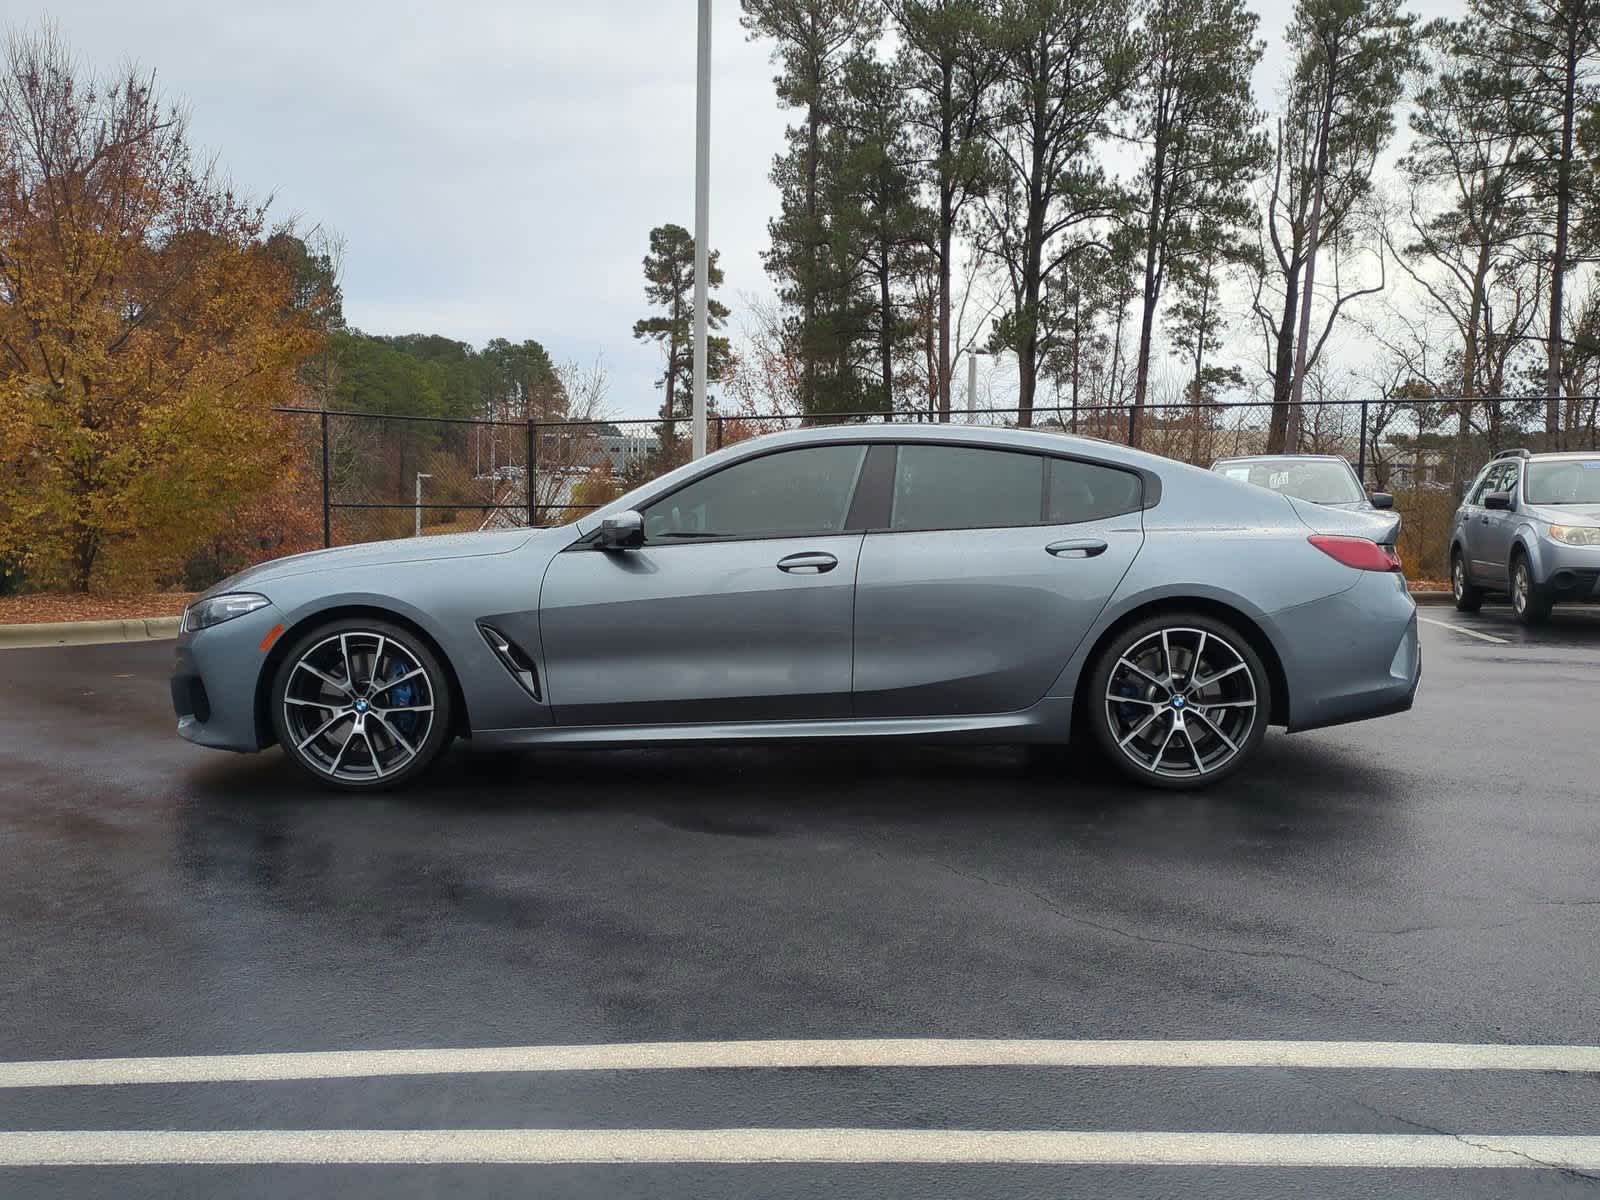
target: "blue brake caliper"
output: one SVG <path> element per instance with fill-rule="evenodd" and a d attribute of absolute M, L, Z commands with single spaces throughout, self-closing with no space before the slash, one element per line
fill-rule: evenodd
<path fill-rule="evenodd" d="M 1143 706 L 1132 704 L 1117 705 L 1117 715 L 1123 722 L 1131 722 L 1138 718 Z M 1141 689 L 1129 681 L 1125 680 L 1116 687 L 1116 695 L 1139 699 L 1143 699 Z"/>
<path fill-rule="evenodd" d="M 388 701 L 386 707 L 393 709 L 403 709 L 416 702 L 416 692 L 414 683 L 408 682 L 391 688 L 387 691 Z M 401 712 L 388 718 L 403 735 L 409 736 L 414 733 L 417 722 L 417 714 Z M 395 662 L 388 679 L 397 679 L 406 674 L 407 668 L 403 662 Z"/>

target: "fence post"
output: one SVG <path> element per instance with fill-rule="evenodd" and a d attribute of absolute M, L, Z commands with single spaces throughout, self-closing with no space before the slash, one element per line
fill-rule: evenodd
<path fill-rule="evenodd" d="M 1365 467 L 1367 448 L 1368 426 L 1368 399 L 1363 395 L 1360 406 L 1360 428 L 1359 433 L 1357 473 L 1363 488 L 1366 488 L 1366 478 Z"/>
<path fill-rule="evenodd" d="M 723 448 L 724 428 L 723 416 L 719 415 L 716 418 L 716 447 L 719 451 Z"/>
<path fill-rule="evenodd" d="M 323 530 L 324 548 L 331 547 L 330 463 L 328 414 L 325 408 L 320 414 L 321 448 L 321 473 Z"/>
<path fill-rule="evenodd" d="M 525 470 L 525 494 L 527 513 L 527 523 L 530 528 L 536 526 L 536 491 L 537 485 L 536 470 L 538 441 L 536 431 L 536 424 L 531 415 L 526 423 Z"/>

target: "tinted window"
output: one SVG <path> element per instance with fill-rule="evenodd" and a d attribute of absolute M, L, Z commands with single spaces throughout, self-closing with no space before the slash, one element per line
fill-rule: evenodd
<path fill-rule="evenodd" d="M 1050 523 L 1072 523 L 1102 519 L 1138 510 L 1142 504 L 1142 479 L 1133 473 L 1089 463 L 1052 459 L 1049 466 L 1047 516 Z"/>
<path fill-rule="evenodd" d="M 1485 496 L 1491 492 L 1512 490 L 1516 487 L 1517 467 L 1514 462 L 1502 462 L 1489 465 L 1470 497 L 1469 503 L 1481 505 Z"/>
<path fill-rule="evenodd" d="M 860 445 L 837 445 L 783 451 L 736 464 L 684 487 L 644 509 L 646 539 L 652 541 L 715 537 L 741 537 L 834 532 L 843 529 L 851 497 L 867 447 Z"/>
<path fill-rule="evenodd" d="M 899 447 L 890 524 L 892 530 L 918 530 L 1030 525 L 1042 522 L 1044 459 L 1030 454 L 950 446 L 912 444 Z"/>
<path fill-rule="evenodd" d="M 1498 473 L 1498 467 L 1492 464 L 1484 469 L 1468 493 L 1467 503 L 1475 505 L 1480 504 L 1483 496 L 1487 491 L 1492 490 L 1491 483 Z"/>

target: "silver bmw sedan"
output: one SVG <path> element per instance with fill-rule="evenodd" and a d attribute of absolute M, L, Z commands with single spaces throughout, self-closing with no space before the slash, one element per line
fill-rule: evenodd
<path fill-rule="evenodd" d="M 1272 724 L 1296 731 L 1399 712 L 1411 707 L 1421 673 L 1415 609 L 1393 551 L 1379 544 L 1389 520 L 1308 503 L 1135 450 L 1033 431 L 924 425 L 849 425 L 778 434 L 742 443 L 669 473 L 570 525 L 364 544 L 277 559 L 227 579 L 186 610 L 171 689 L 181 736 L 204 746 L 255 752 L 276 743 L 312 779 L 344 790 L 389 787 L 416 778 L 459 736 L 480 745 L 605 746 L 751 740 L 890 738 L 999 743 L 1092 742 L 1134 782 L 1192 789 L 1243 768 Z"/>

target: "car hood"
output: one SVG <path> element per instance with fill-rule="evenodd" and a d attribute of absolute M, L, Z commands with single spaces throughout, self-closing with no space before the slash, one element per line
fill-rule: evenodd
<path fill-rule="evenodd" d="M 1543 505 L 1535 505 L 1537 519 L 1556 524 L 1587 525 L 1600 524 L 1600 504 L 1581 504 Z"/>
<path fill-rule="evenodd" d="M 381 566 L 413 562 L 424 563 L 509 553 L 540 537 L 561 536 L 561 530 L 530 530 L 524 528 L 371 542 L 298 554 L 269 561 L 247 569 L 222 581 L 207 591 L 206 596 L 255 588 L 272 581 L 296 575 L 348 568 Z M 572 531 L 567 530 L 564 538 L 571 541 Z"/>
<path fill-rule="evenodd" d="M 1285 497 L 1303 523 L 1315 533 L 1333 536 L 1350 536 L 1368 538 L 1381 544 L 1394 544 L 1401 522 L 1399 514 L 1355 505 L 1324 505 L 1289 497 Z"/>

